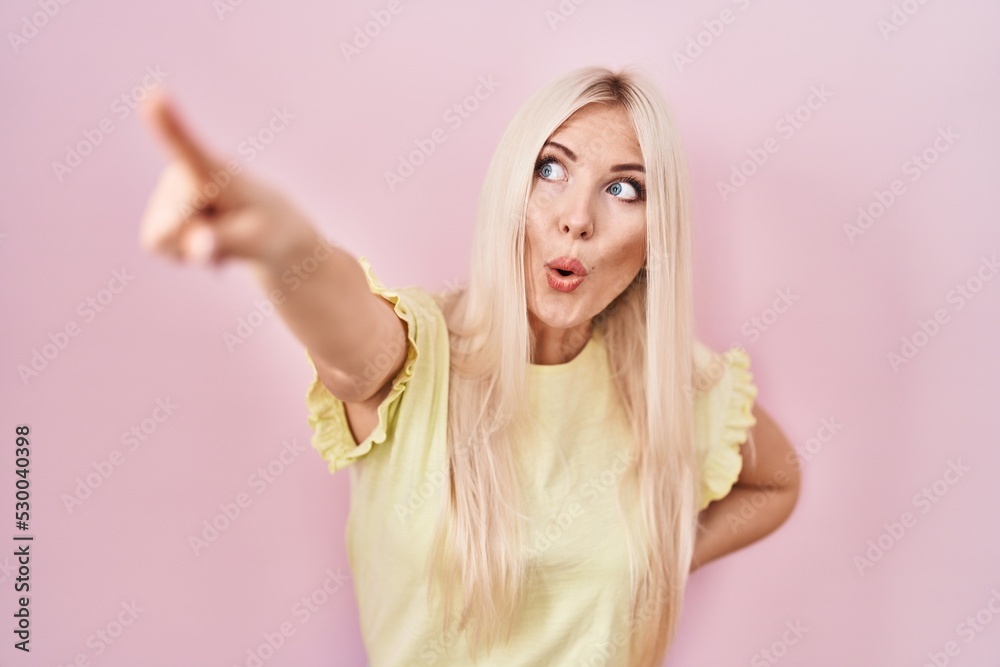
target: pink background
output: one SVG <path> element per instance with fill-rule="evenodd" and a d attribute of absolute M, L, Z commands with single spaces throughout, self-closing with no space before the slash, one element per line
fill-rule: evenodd
<path fill-rule="evenodd" d="M 409 3 L 349 62 L 339 47 L 388 3 L 243 2 L 220 19 L 210 1 L 148 4 L 93 0 L 65 5 L 15 52 L 8 35 L 3 55 L 0 263 L 4 283 L 0 420 L 3 430 L 0 664 L 66 666 L 82 654 L 94 665 L 247 665 L 248 653 L 287 621 L 296 631 L 264 665 L 364 665 L 365 659 L 349 577 L 304 622 L 294 605 L 322 588 L 328 572 L 349 574 L 343 539 L 348 487 L 347 473 L 331 476 L 312 448 L 299 452 L 259 494 L 249 478 L 280 455 L 285 441 L 309 447 L 304 395 L 310 375 L 301 347 L 275 315 L 230 353 L 224 340 L 262 297 L 251 274 L 238 265 L 212 271 L 175 266 L 138 248 L 138 222 L 166 156 L 133 112 L 118 115 L 115 100 L 141 86 L 147 67 L 160 69 L 179 107 L 204 142 L 282 188 L 348 251 L 367 255 L 384 283 L 437 289 L 466 276 L 476 203 L 488 159 L 515 110 L 542 84 L 577 66 L 640 64 L 660 83 L 677 116 L 693 170 L 699 337 L 718 349 L 740 342 L 750 351 L 761 398 L 803 456 L 804 490 L 794 515 L 776 534 L 696 572 L 670 665 L 766 665 L 765 649 L 788 665 L 911 664 L 993 665 L 1000 652 L 1000 503 L 997 488 L 999 278 L 984 262 L 1000 250 L 997 194 L 999 9 L 995 2 L 733 2 L 648 4 L 599 2 Z M 14 424 L 32 427 L 32 653 L 12 650 Z M 439 126 L 448 137 L 405 182 L 390 192 L 383 174 Z M 252 500 L 235 521 L 196 556 L 188 540 L 242 492 Z M 73 321 L 81 329 L 38 376 L 23 382 L 17 368 Z M 106 118 L 114 129 L 61 182 L 51 167 Z M 779 149 L 725 201 L 716 185 L 770 139 Z M 296 116 L 252 162 L 237 152 L 242 141 L 266 127 L 275 108 Z M 458 128 L 444 122 L 443 114 L 491 75 L 500 85 Z M 116 450 L 122 463 L 71 513 L 62 499 Z M 844 229 L 898 179 L 902 187 L 887 210 L 852 243 Z M 123 269 L 134 278 L 90 321 L 78 308 Z M 132 600 L 143 611 L 101 655 L 93 638 Z M 895 371 L 888 359 L 940 309 L 947 320 Z M 158 398 L 178 405 L 137 448 L 129 449 L 121 434 L 153 417 Z M 3 32 L 20 32 L 41 5 L 19 0 L 0 8 Z M 808 101 L 813 86 L 830 92 L 789 137 L 776 124 Z M 951 461 L 969 468 L 951 484 L 939 480 L 933 506 L 913 497 L 945 476 Z M 881 539 L 884 555 L 861 573 L 854 562 Z M 936 161 L 914 181 L 906 161 L 924 152 Z M 904 5 L 915 13 L 890 34 L 878 28 Z M 700 35 L 703 51 L 682 67 L 673 58 Z M 936 154 L 937 130 L 950 127 L 958 139 Z M 968 283 L 979 291 L 959 308 L 956 285 Z M 782 290 L 793 300 L 783 314 L 770 309 Z M 890 534 L 907 511 L 914 521 Z M 981 626 L 959 625 L 978 613 Z"/>

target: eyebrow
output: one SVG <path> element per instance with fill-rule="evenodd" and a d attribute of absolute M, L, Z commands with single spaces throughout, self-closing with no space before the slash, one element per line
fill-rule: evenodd
<path fill-rule="evenodd" d="M 636 163 L 628 163 L 611 166 L 610 171 L 614 172 L 629 171 L 637 171 L 641 173 L 645 173 L 644 166 Z M 577 157 L 575 153 L 565 146 L 555 141 L 546 141 L 543 147 L 551 145 L 563 151 L 571 161 L 577 161 Z"/>

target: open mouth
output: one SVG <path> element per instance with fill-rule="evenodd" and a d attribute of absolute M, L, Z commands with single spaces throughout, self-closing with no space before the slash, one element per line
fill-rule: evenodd
<path fill-rule="evenodd" d="M 586 279 L 586 275 L 580 275 L 565 269 L 557 269 L 553 267 L 549 267 L 546 272 L 547 281 L 550 287 L 560 292 L 568 293 L 573 291 L 579 287 Z"/>
<path fill-rule="evenodd" d="M 588 271 L 586 267 L 581 261 L 574 257 L 562 256 L 549 261 L 545 265 L 562 277 L 576 276 L 583 277 L 587 275 Z"/>

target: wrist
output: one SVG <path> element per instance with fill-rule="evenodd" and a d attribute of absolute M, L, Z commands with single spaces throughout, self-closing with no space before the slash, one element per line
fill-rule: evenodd
<path fill-rule="evenodd" d="M 281 222 L 263 256 L 255 262 L 261 269 L 279 276 L 307 258 L 322 253 L 321 245 L 330 246 L 305 218 L 289 207 L 282 207 Z"/>

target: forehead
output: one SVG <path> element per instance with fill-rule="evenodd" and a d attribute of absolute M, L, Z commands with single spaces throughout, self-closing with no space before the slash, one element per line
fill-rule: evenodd
<path fill-rule="evenodd" d="M 642 162 L 642 155 L 640 147 L 627 112 L 622 107 L 593 103 L 583 107 L 570 116 L 549 138 L 565 145 L 579 155 L 596 159 L 618 159 Z"/>

